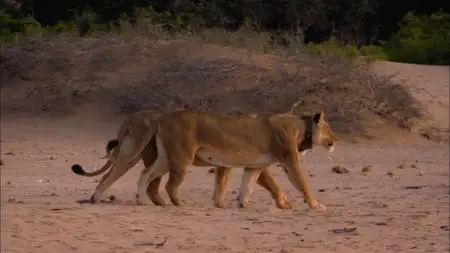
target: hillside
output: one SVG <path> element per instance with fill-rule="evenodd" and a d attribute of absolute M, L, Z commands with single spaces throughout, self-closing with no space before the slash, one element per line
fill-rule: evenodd
<path fill-rule="evenodd" d="M 21 115 L 45 117 L 51 115 L 80 117 L 123 118 L 124 114 L 147 108 L 167 110 L 184 106 L 223 113 L 239 113 L 265 110 L 279 112 L 287 109 L 296 101 L 303 100 L 301 111 L 324 109 L 337 132 L 348 138 L 380 139 L 393 131 L 402 136 L 409 131 L 418 132 L 433 131 L 431 139 L 448 128 L 443 128 L 447 121 L 441 121 L 447 101 L 444 91 L 448 89 L 448 79 L 445 75 L 445 67 L 429 67 L 435 69 L 429 84 L 425 81 L 413 85 L 411 80 L 418 79 L 414 75 L 407 81 L 390 78 L 385 70 L 399 69 L 402 77 L 423 72 L 416 69 L 409 70 L 407 65 L 398 64 L 393 67 L 382 62 L 375 64 L 375 72 L 370 64 L 362 64 L 357 67 L 351 66 L 342 59 L 297 52 L 291 55 L 278 53 L 264 53 L 253 50 L 207 44 L 197 40 L 160 40 L 134 34 L 117 36 L 105 35 L 88 38 L 80 38 L 65 36 L 39 38 L 4 49 L 1 55 L 3 106 L 5 115 L 17 117 Z M 438 93 L 441 101 L 437 109 L 417 95 L 411 96 L 409 89 L 431 90 Z M 422 78 L 427 78 L 427 67 L 424 67 Z M 435 111 L 439 114 L 433 117 Z"/>

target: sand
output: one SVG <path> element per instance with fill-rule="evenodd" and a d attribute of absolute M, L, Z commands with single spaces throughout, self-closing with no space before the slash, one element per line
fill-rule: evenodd
<path fill-rule="evenodd" d="M 1 167 L 1 252 L 8 253 L 30 252 L 166 252 L 170 253 L 233 252 L 304 252 L 315 253 L 338 252 L 342 253 L 401 252 L 449 252 L 449 151 L 447 142 L 439 143 L 420 138 L 411 138 L 407 141 L 339 143 L 334 153 L 328 153 L 317 147 L 304 158 L 303 165 L 308 175 L 308 181 L 317 196 L 328 208 L 325 212 L 309 210 L 300 193 L 293 188 L 280 168 L 274 166 L 271 170 L 295 207 L 291 210 L 279 210 L 268 193 L 260 187 L 256 188 L 252 198 L 252 206 L 245 209 L 238 208 L 236 198 L 242 170 L 237 167 L 233 172 L 227 196 L 227 205 L 225 209 L 214 208 L 211 198 L 214 176 L 205 168 L 193 167 L 181 187 L 182 207 L 135 206 L 134 200 L 137 179 L 144 166 L 140 163 L 107 191 L 105 195 L 113 195 L 118 199 L 113 203 L 93 204 L 78 204 L 78 200 L 89 198 L 99 179 L 80 177 L 69 171 L 72 163 L 80 163 L 89 170 L 102 166 L 105 161 L 101 159 L 106 141 L 115 136 L 119 123 L 112 126 L 91 116 L 80 116 L 62 119 L 29 118 L 25 119 L 9 115 L 2 120 Z M 392 71 L 396 69 L 405 77 L 411 72 L 410 83 L 414 91 L 424 90 L 428 92 L 414 92 L 436 119 L 429 122 L 448 132 L 448 74 L 448 67 L 433 67 L 382 62 L 377 66 Z M 334 174 L 331 169 L 335 165 L 345 166 L 350 172 L 345 174 Z M 362 167 L 372 165 L 369 172 L 361 173 Z M 163 187 L 161 187 L 162 196 L 169 202 Z M 440 100 L 427 98 L 431 94 Z M 417 74 L 422 73 L 418 82 Z"/>

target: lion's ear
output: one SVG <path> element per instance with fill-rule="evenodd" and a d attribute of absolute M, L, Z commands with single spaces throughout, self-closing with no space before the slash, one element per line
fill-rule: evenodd
<path fill-rule="evenodd" d="M 318 113 L 316 113 L 314 114 L 313 119 L 316 124 L 322 119 L 324 118 L 324 112 L 322 111 Z"/>

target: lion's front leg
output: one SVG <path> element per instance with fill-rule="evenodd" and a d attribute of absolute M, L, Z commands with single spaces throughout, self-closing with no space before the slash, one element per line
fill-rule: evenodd
<path fill-rule="evenodd" d="M 289 150 L 289 154 L 286 154 L 280 162 L 287 170 L 288 174 L 288 178 L 292 185 L 304 195 L 305 199 L 308 204 L 310 208 L 315 209 L 325 210 L 326 206 L 320 203 L 313 194 L 310 189 L 306 181 L 306 178 L 302 169 L 300 165 L 300 161 L 298 152 L 295 146 Z"/>
<path fill-rule="evenodd" d="M 231 170 L 231 168 L 225 167 L 217 167 L 215 171 L 215 187 L 213 197 L 214 202 L 215 206 L 219 208 L 223 208 L 225 207 L 224 200 L 224 195 L 229 181 L 229 177 Z"/>
<path fill-rule="evenodd" d="M 241 182 L 240 192 L 239 199 L 240 206 L 241 208 L 248 207 L 248 203 L 250 199 L 255 184 L 260 174 L 263 170 L 262 168 L 245 168 Z"/>

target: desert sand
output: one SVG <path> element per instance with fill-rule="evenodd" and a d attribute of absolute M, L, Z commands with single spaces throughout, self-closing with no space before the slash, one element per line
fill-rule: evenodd
<path fill-rule="evenodd" d="M 303 252 L 316 253 L 337 252 L 341 253 L 402 252 L 449 252 L 449 156 L 448 142 L 431 141 L 412 133 L 401 138 L 380 141 L 340 142 L 332 154 L 318 148 L 311 151 L 303 160 L 309 183 L 317 196 L 328 208 L 325 212 L 309 210 L 300 193 L 293 188 L 280 168 L 274 166 L 271 170 L 295 206 L 292 210 L 278 210 L 267 192 L 260 187 L 255 188 L 250 208 L 238 209 L 236 198 L 242 170 L 237 167 L 233 172 L 226 200 L 228 204 L 225 209 L 214 208 L 211 200 L 214 176 L 205 168 L 192 168 L 181 187 L 184 206 L 178 207 L 135 206 L 134 200 L 137 179 L 144 166 L 140 163 L 107 191 L 105 195 L 113 195 L 117 198 L 113 203 L 93 204 L 78 204 L 78 200 L 89 198 L 99 179 L 76 176 L 69 170 L 72 163 L 79 163 L 90 171 L 103 165 L 104 146 L 107 140 L 115 136 L 120 120 L 112 123 L 93 113 L 86 113 L 68 118 L 20 117 L 11 114 L 3 115 L 1 137 L 1 158 L 4 163 L 1 167 L 1 253 L 40 252 L 94 252 L 98 253 L 139 252 L 195 253 L 208 252 L 228 253 L 235 252 L 281 252 L 286 253 Z M 381 71 L 397 71 L 431 115 L 429 124 L 448 133 L 449 67 L 425 66 L 385 62 L 380 62 L 375 66 Z M 336 165 L 345 166 L 350 173 L 336 174 L 330 169 Z M 364 166 L 371 166 L 369 172 L 361 172 Z M 163 187 L 161 187 L 162 196 L 169 202 Z"/>

